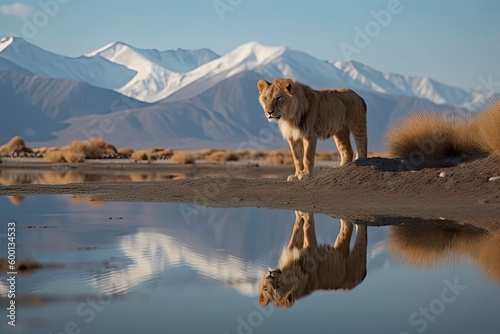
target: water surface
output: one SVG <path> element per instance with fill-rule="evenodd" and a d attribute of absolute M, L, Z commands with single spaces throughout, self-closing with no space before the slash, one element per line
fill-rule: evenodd
<path fill-rule="evenodd" d="M 401 220 L 396 226 L 367 227 L 366 276 L 352 288 L 328 291 L 318 290 L 296 300 L 291 308 L 260 306 L 258 284 L 269 267 L 275 268 L 291 236 L 295 218 L 293 211 L 250 208 L 236 209 L 208 209 L 186 204 L 144 203 L 98 203 L 66 196 L 33 196 L 14 206 L 8 198 L 0 197 L 0 215 L 5 231 L 0 231 L 0 258 L 6 258 L 6 223 L 12 220 L 17 223 L 17 255 L 19 259 L 30 259 L 48 267 L 17 275 L 17 328 L 8 327 L 4 314 L 0 326 L 2 333 L 56 333 L 79 329 L 84 333 L 366 333 L 498 333 L 500 326 L 500 281 L 498 232 L 483 227 L 459 225 L 445 221 L 437 228 L 434 221 L 419 228 L 414 222 Z M 315 214 L 315 233 L 319 244 L 334 244 L 341 227 L 340 221 L 327 215 Z M 5 314 L 6 296 L 2 295 L 1 306 Z M 0 288 L 5 293 L 5 275 Z M 353 248 L 356 236 L 354 232 L 350 243 Z"/>

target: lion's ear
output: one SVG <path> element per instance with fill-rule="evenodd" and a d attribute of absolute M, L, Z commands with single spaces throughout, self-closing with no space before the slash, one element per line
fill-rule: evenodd
<path fill-rule="evenodd" d="M 261 293 L 259 295 L 258 301 L 260 306 L 267 306 L 265 305 L 269 304 L 269 299 L 266 297 Z"/>
<path fill-rule="evenodd" d="M 282 89 L 286 89 L 289 93 L 292 93 L 293 89 L 295 84 L 293 80 L 289 79 L 283 79 L 281 82 L 281 87 Z"/>
<path fill-rule="evenodd" d="M 289 307 L 293 306 L 295 301 L 295 297 L 293 293 L 294 292 L 290 292 L 285 296 L 284 306 L 289 308 Z"/>
<path fill-rule="evenodd" d="M 257 86 L 260 94 L 269 87 L 270 83 L 263 79 L 262 79 L 258 81 Z"/>

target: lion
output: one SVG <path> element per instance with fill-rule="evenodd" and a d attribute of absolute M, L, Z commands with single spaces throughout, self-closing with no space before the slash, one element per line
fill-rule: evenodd
<path fill-rule="evenodd" d="M 353 161 L 353 151 L 350 140 L 350 133 L 352 132 L 356 146 L 357 158 L 367 158 L 367 130 L 366 119 L 367 107 L 365 101 L 360 96 L 350 89 L 323 90 L 318 91 L 293 80 L 276 78 L 271 84 L 264 79 L 258 80 L 259 101 L 269 122 L 277 122 L 284 139 L 288 141 L 292 153 L 295 169 L 295 174 L 288 177 L 289 181 L 307 178 L 313 176 L 313 171 L 317 140 L 333 137 L 341 157 L 340 166 Z"/>
<path fill-rule="evenodd" d="M 341 219 L 341 228 L 333 246 L 325 244 L 317 245 L 313 214 L 296 211 L 293 231 L 288 245 L 283 251 L 277 268 L 267 271 L 259 284 L 260 293 L 258 299 L 259 305 L 264 306 L 271 302 L 278 307 L 291 307 L 296 300 L 309 294 L 318 289 L 327 290 L 335 290 L 339 289 L 350 290 L 360 284 L 366 276 L 367 238 L 367 225 L 356 225 L 356 238 L 354 247 L 350 252 L 350 241 L 353 230 L 353 224 Z"/>

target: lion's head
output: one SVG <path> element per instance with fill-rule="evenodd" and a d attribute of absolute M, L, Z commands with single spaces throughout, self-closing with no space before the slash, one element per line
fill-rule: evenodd
<path fill-rule="evenodd" d="M 269 269 L 264 275 L 259 285 L 260 294 L 258 300 L 260 305 L 264 306 L 271 302 L 278 307 L 290 307 L 294 304 L 295 300 L 294 286 L 291 280 L 284 275 L 280 269 Z"/>
<path fill-rule="evenodd" d="M 257 84 L 260 96 L 259 97 L 259 101 L 269 122 L 276 122 L 282 118 L 291 118 L 293 110 L 292 106 L 295 103 L 293 93 L 295 85 L 294 81 L 290 79 L 281 79 L 277 78 L 271 83 L 270 83 L 263 79 L 259 80 Z"/>

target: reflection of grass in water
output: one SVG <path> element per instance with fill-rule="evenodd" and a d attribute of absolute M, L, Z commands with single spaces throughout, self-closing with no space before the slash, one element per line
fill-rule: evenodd
<path fill-rule="evenodd" d="M 426 269 L 471 262 L 475 262 L 486 274 L 496 280 L 500 281 L 500 232 L 493 233 L 482 229 L 471 226 L 436 221 L 428 223 L 397 226 L 390 226 L 389 231 L 387 249 L 391 256 L 413 267 Z"/>
<path fill-rule="evenodd" d="M 24 201 L 24 196 L 7 196 L 7 197 L 12 204 L 16 206 L 20 204 Z"/>
<path fill-rule="evenodd" d="M 84 178 L 83 174 L 73 171 L 63 173 L 57 172 L 45 172 L 40 179 L 38 183 L 47 184 L 63 184 L 80 183 L 84 182 L 85 178 Z"/>
<path fill-rule="evenodd" d="M 72 195 L 70 196 L 72 200 L 72 201 L 78 203 L 83 202 L 88 204 L 93 207 L 98 207 L 103 206 L 105 202 L 99 201 L 94 200 L 92 195 Z"/>
<path fill-rule="evenodd" d="M 38 180 L 40 175 L 37 172 L 36 174 L 21 172 L 16 172 L 12 173 L 6 170 L 0 170 L 0 184 L 6 185 L 29 184 L 36 183 Z"/>

